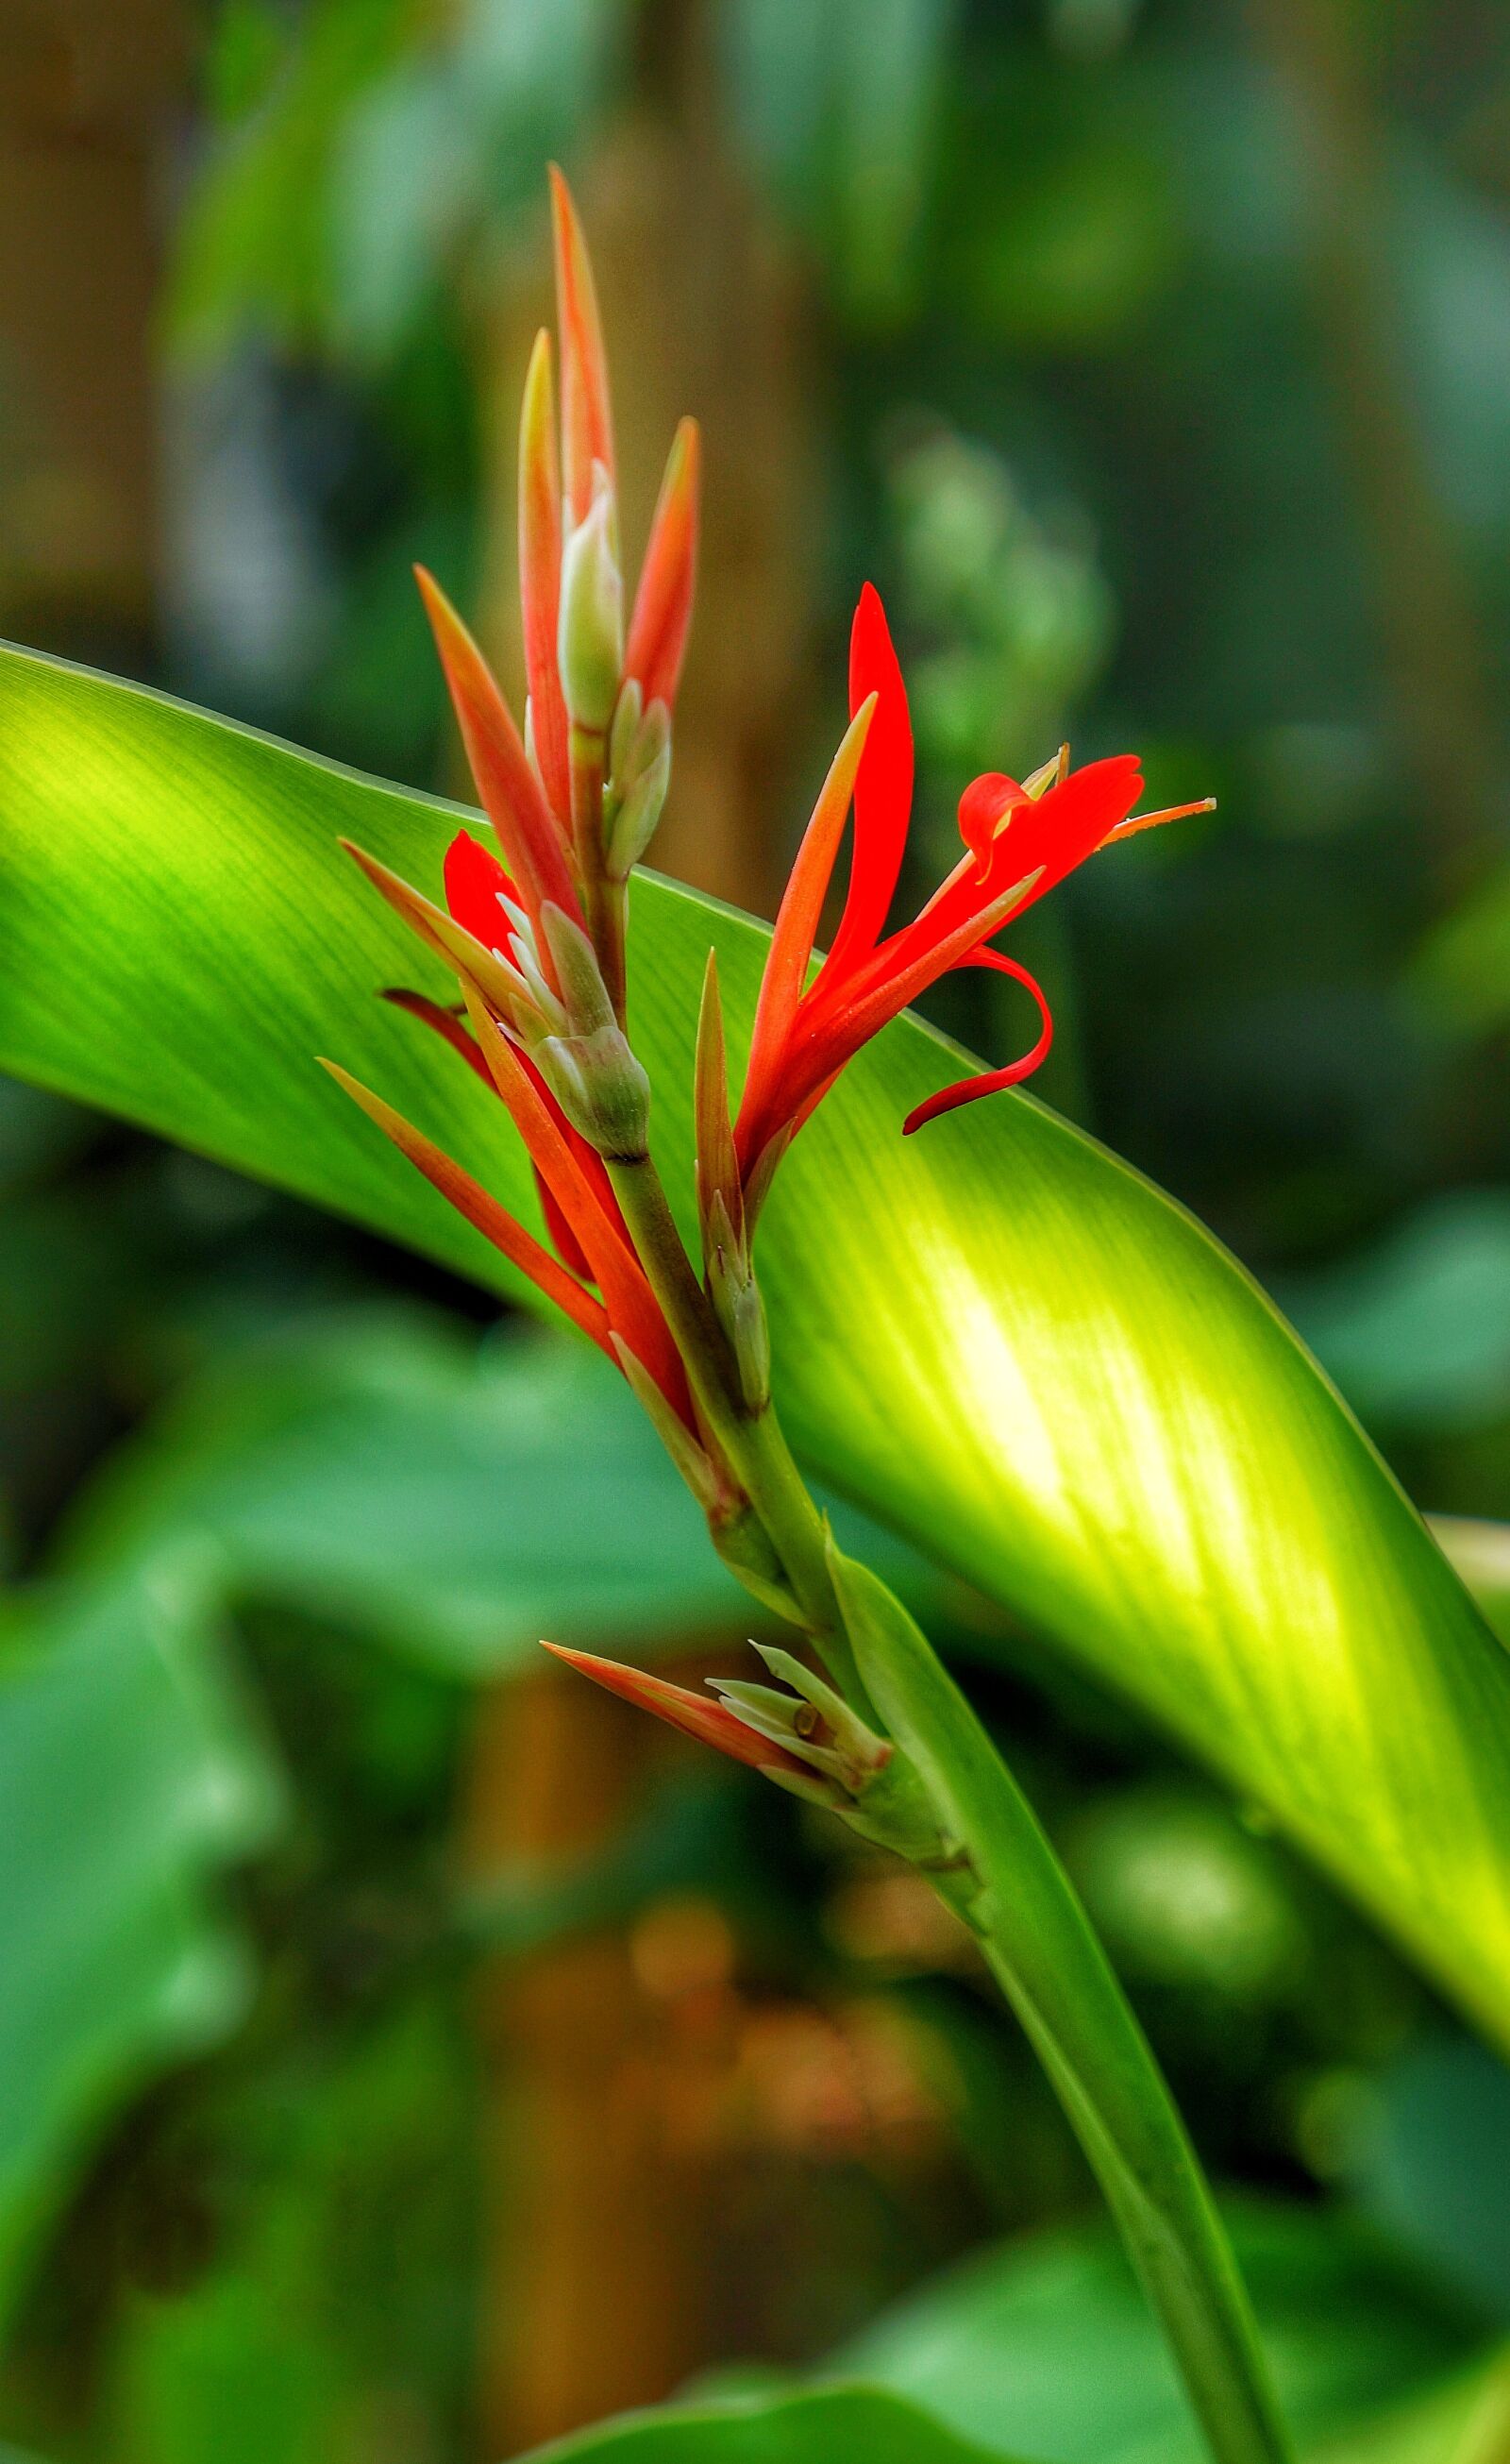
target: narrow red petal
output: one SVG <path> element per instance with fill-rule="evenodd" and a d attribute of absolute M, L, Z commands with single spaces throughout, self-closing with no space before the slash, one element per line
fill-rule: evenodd
<path fill-rule="evenodd" d="M 685 418 L 678 428 L 661 489 L 633 608 L 624 661 L 624 675 L 640 682 L 645 708 L 659 699 L 673 710 L 690 619 L 695 581 L 700 470 L 700 434 L 694 420 Z"/>
<path fill-rule="evenodd" d="M 582 922 L 579 900 L 558 829 L 500 690 L 472 637 L 435 582 L 423 568 L 415 568 L 477 789 L 522 894 L 521 903 L 536 918 L 542 904 L 553 902 L 577 922 Z"/>
<path fill-rule="evenodd" d="M 590 262 L 575 203 L 562 173 L 551 165 L 557 294 L 561 360 L 562 474 L 571 521 L 574 526 L 585 517 L 592 500 L 594 462 L 601 465 L 612 480 L 615 469 L 606 362 Z"/>
<path fill-rule="evenodd" d="M 492 1080 L 474 1039 L 454 1013 L 427 997 L 405 988 L 385 988 L 380 997 L 394 1006 L 420 1020 L 442 1037 L 492 1091 Z"/>
<path fill-rule="evenodd" d="M 1039 1011 L 1040 1026 L 1039 1037 L 1029 1051 L 1012 1065 L 958 1082 L 943 1089 L 915 1108 L 904 1121 L 904 1134 L 909 1135 L 929 1121 L 971 1102 L 1019 1084 L 1035 1072 L 1047 1058 L 1053 1042 L 1053 1020 L 1045 995 L 1028 970 L 1000 952 L 980 949 L 963 963 L 988 967 L 1010 977 L 1030 992 Z"/>
<path fill-rule="evenodd" d="M 1149 829 L 1162 826 L 1183 818 L 1216 809 L 1215 797 L 1207 797 L 1187 803 L 1130 817 L 1110 830 L 1102 844 L 1110 845 Z"/>
<path fill-rule="evenodd" d="M 460 1166 L 383 1100 L 333 1062 L 321 1060 L 322 1067 L 444 1198 L 613 1360 L 609 1320 L 605 1309 L 578 1284 L 537 1241 Z"/>
<path fill-rule="evenodd" d="M 800 1001 L 823 904 L 877 706 L 871 695 L 856 711 L 821 790 L 783 894 L 762 978 L 736 1134 L 742 1169 L 746 1167 L 755 1145 L 765 1142 L 758 1133 L 770 1090 L 780 1071 L 783 1052 Z"/>
<path fill-rule="evenodd" d="M 848 896 L 825 970 L 840 975 L 873 947 L 886 922 L 902 866 L 911 807 L 914 763 L 912 734 L 905 684 L 879 594 L 868 582 L 862 590 L 850 633 L 849 701 L 852 714 L 873 693 L 878 703 L 855 787 L 855 831 Z"/>
<path fill-rule="evenodd" d="M 636 1668 L 546 1641 L 543 1646 L 554 1656 L 606 1690 L 653 1714 L 687 1736 L 754 1769 L 789 1771 L 810 1781 L 812 1773 L 799 1759 L 749 1727 L 718 1702 Z"/>
<path fill-rule="evenodd" d="M 535 1178 L 545 1223 L 553 1246 L 568 1270 L 585 1284 L 596 1283 L 591 1264 L 543 1174 L 536 1166 Z"/>
<path fill-rule="evenodd" d="M 525 661 L 536 755 L 546 796 L 562 834 L 569 834 L 571 818 L 567 719 L 558 663 L 558 637 L 561 548 L 561 495 L 550 337 L 543 329 L 536 338 L 529 367 L 522 407 L 518 470 L 518 555 Z"/>

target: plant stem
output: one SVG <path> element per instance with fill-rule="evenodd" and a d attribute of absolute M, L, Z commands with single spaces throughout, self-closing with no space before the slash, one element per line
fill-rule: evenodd
<path fill-rule="evenodd" d="M 737 1375 L 721 1331 L 688 1256 L 654 1162 L 648 1156 L 607 1160 L 607 1170 L 643 1265 L 675 1339 L 700 1405 L 781 1562 L 810 1635 L 843 1693 L 863 1717 L 872 1708 L 861 1681 L 830 1573 L 825 1527 L 791 1452 L 772 1405 L 752 1414 L 739 1398 Z"/>
<path fill-rule="evenodd" d="M 626 994 L 626 900 L 624 885 L 607 879 L 603 844 L 603 800 L 605 739 L 602 733 L 573 725 L 569 737 L 573 841 L 586 923 L 619 1024 L 624 1024 Z"/>
<path fill-rule="evenodd" d="M 860 1667 L 888 1731 L 916 1770 L 947 1843 L 962 1852 L 953 1869 L 929 1872 L 935 1889 L 971 1925 L 993 1973 L 1028 2035 L 1105 2192 L 1218 2464 L 1287 2464 L 1289 2452 L 1241 2278 L 1193 2146 L 1162 2073 L 1063 1866 L 997 1750 L 920 1630 L 875 1574 L 835 1555 L 834 1577 Z"/>

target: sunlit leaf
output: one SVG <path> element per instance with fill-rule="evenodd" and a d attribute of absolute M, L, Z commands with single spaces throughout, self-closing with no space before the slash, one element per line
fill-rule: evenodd
<path fill-rule="evenodd" d="M 1196 1224 L 1124 1165 L 1024 1097 L 969 1109 L 904 1143 L 901 1117 L 957 1068 L 937 1036 L 904 1021 L 867 1052 L 797 1143 L 760 1232 L 780 1393 L 806 1461 L 1141 1703 L 1287 1828 L 1487 2027 L 1510 2042 L 1510 1663 L 1376 1456 L 1260 1293 Z M 0 969 L 0 1062 L 334 1207 L 504 1289 L 500 1263 L 397 1157 L 313 1065 L 317 1050 L 348 1064 L 533 1221 L 529 1173 L 487 1092 L 431 1039 L 372 994 L 393 981 L 445 982 L 334 847 L 342 829 L 431 889 L 453 814 L 143 693 L 17 652 L 0 658 L 0 880 L 8 937 Z M 636 1031 L 659 1091 L 655 1137 L 679 1203 L 690 1199 L 690 1059 L 707 944 L 715 939 L 736 1055 L 764 944 L 759 927 L 648 878 L 635 895 Z"/>

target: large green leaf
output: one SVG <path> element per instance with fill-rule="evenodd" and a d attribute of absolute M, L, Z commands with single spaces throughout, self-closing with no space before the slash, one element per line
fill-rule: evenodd
<path fill-rule="evenodd" d="M 810 1463 L 1138 1698 L 1326 1864 L 1486 2027 L 1510 2043 L 1510 1664 L 1377 1457 L 1261 1294 L 1194 1222 L 1095 1144 L 1020 1096 L 964 1111 L 904 1143 L 901 1115 L 955 1066 L 936 1036 L 908 1020 L 864 1055 L 795 1148 L 761 1231 L 781 1391 L 795 1437 Z M 505 1289 L 499 1263 L 398 1159 L 311 1064 L 319 1049 L 354 1067 L 522 1209 L 531 1205 L 526 1168 L 489 1096 L 428 1038 L 370 997 L 384 982 L 440 980 L 333 846 L 341 829 L 430 886 L 451 814 L 142 692 L 15 651 L 0 654 L 0 1062 L 329 1204 Z M 649 877 L 635 894 L 636 1030 L 658 1089 L 657 1141 L 674 1189 L 689 1187 L 690 1046 L 706 945 L 716 939 L 734 1028 L 749 1016 L 764 939 L 758 927 Z"/>

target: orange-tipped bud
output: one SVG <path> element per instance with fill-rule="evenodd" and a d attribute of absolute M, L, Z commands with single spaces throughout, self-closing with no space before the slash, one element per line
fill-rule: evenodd
<path fill-rule="evenodd" d="M 681 422 L 668 458 L 634 604 L 625 660 L 625 673 L 640 684 L 646 708 L 659 700 L 673 709 L 689 625 L 695 584 L 700 472 L 700 437 L 696 422 L 689 418 Z"/>
<path fill-rule="evenodd" d="M 560 836 L 499 687 L 473 638 L 433 578 L 423 568 L 415 568 L 478 793 L 496 833 L 509 869 L 533 917 L 547 900 L 576 917 L 580 912 Z"/>
<path fill-rule="evenodd" d="M 768 1738 L 757 1733 L 718 1702 L 641 1670 L 546 1641 L 542 1646 L 558 1659 L 608 1691 L 655 1715 L 677 1730 L 738 1762 L 810 1787 L 815 1774 L 799 1759 Z"/>
<path fill-rule="evenodd" d="M 562 473 L 570 521 L 575 525 L 584 518 L 592 502 L 594 464 L 600 464 L 612 481 L 615 467 L 606 362 L 592 272 L 578 212 L 563 174 L 551 165 L 558 313 L 561 357 Z"/>
<path fill-rule="evenodd" d="M 561 552 L 560 517 L 561 492 L 550 338 L 543 329 L 537 336 L 529 365 L 521 414 L 518 477 L 519 570 L 526 669 L 535 750 L 546 797 L 564 834 L 570 830 L 570 781 L 567 748 L 567 721 L 557 659 Z"/>

